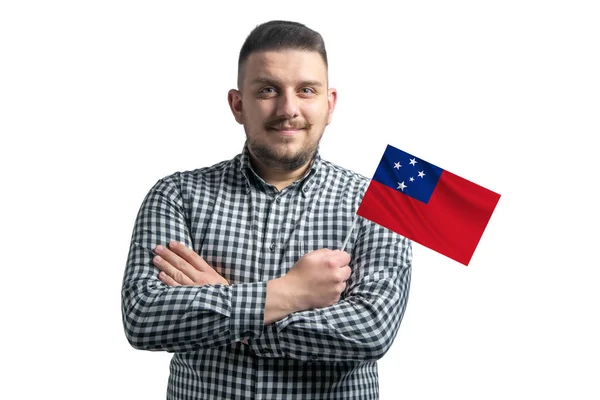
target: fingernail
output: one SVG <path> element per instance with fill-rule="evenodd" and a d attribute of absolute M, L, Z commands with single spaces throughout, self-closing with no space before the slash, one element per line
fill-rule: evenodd
<path fill-rule="evenodd" d="M 158 245 L 155 247 L 155 251 L 158 252 L 162 252 L 164 250 L 164 246 L 160 245 Z"/>
<path fill-rule="evenodd" d="M 159 256 L 155 256 L 153 260 L 156 263 L 160 263 L 162 260 L 163 259 Z"/>
<path fill-rule="evenodd" d="M 172 248 L 172 246 L 177 246 L 178 244 L 178 242 L 174 240 L 171 240 L 169 244 Z"/>

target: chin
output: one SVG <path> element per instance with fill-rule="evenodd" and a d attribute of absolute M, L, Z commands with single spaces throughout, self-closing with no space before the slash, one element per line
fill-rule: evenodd
<path fill-rule="evenodd" d="M 300 148 L 298 149 L 285 149 L 269 146 L 255 146 L 251 148 L 253 155 L 264 164 L 271 167 L 285 170 L 292 171 L 301 167 L 312 160 L 316 152 L 316 149 L 313 151 Z"/>

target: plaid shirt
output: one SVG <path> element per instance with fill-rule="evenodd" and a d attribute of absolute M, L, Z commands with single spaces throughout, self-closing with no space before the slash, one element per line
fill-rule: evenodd
<path fill-rule="evenodd" d="M 251 168 L 247 147 L 243 152 L 234 158 L 206 168 L 173 174 L 158 181 L 144 199 L 135 224 L 122 287 L 122 311 L 125 333 L 132 346 L 138 349 L 173 352 L 167 395 L 167 399 L 378 399 L 377 360 L 385 354 L 396 336 L 406 305 L 410 283 L 412 253 L 410 240 L 360 217 L 345 249 L 351 256 L 352 274 L 339 302 L 329 307 L 298 312 L 268 326 L 263 323 L 267 281 L 284 275 L 304 253 L 323 248 L 340 249 L 370 180 L 317 157 L 304 177 L 281 191 L 263 181 Z M 154 247 L 159 244 L 167 245 L 170 240 L 182 241 L 199 255 L 231 284 L 169 287 L 160 281 L 152 261 Z M 248 345 L 239 341 L 249 337 Z"/>

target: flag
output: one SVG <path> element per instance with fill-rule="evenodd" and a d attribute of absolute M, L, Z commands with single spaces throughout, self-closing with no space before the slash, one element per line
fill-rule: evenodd
<path fill-rule="evenodd" d="M 468 265 L 501 195 L 494 192 L 392 146 L 388 145 L 386 149 L 357 211 L 359 215 L 463 264 Z"/>

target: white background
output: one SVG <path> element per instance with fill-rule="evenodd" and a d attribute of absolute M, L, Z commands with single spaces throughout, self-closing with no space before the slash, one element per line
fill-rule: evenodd
<path fill-rule="evenodd" d="M 223 2 L 209 7 L 198 2 L 120 1 L 5 1 L 0 4 L 1 263 L 1 399 L 164 399 L 170 354 L 136 351 L 125 341 L 120 314 L 120 286 L 135 216 L 146 192 L 159 178 L 176 171 L 207 166 L 240 153 L 244 138 L 243 129 L 233 120 L 226 101 L 227 90 L 235 86 L 238 51 L 253 26 L 274 18 L 300 21 L 323 34 L 330 57 L 330 85 L 339 89 L 339 104 L 321 146 L 323 157 L 371 177 L 388 142 L 503 195 L 468 268 L 415 244 L 412 285 L 406 314 L 394 345 L 379 363 L 381 399 L 600 399 L 599 238 L 597 140 L 600 129 L 600 15 L 594 1 L 439 1 L 338 3 L 322 1 L 282 2 Z"/>

